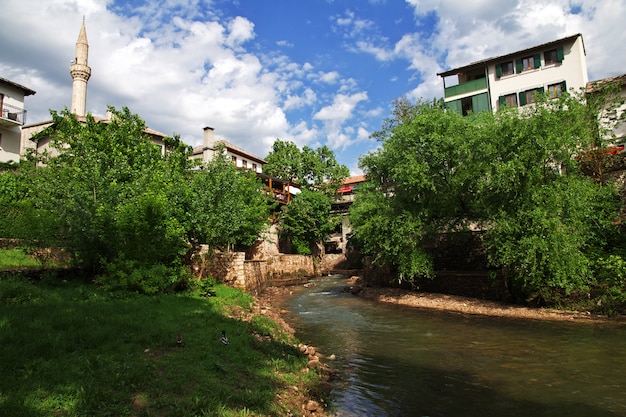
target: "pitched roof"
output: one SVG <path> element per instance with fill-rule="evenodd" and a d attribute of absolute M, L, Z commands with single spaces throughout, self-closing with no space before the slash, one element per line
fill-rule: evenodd
<path fill-rule="evenodd" d="M 216 145 L 221 143 L 229 150 L 232 152 L 237 153 L 250 159 L 264 164 L 267 163 L 265 160 L 227 141 L 222 139 L 214 141 Z"/>
<path fill-rule="evenodd" d="M 545 49 L 566 42 L 572 42 L 580 36 L 582 40 L 582 34 L 578 33 L 578 34 L 541 44 L 533 46 L 532 47 L 502 55 L 481 60 L 468 64 L 464 66 L 437 73 L 437 75 L 444 77 L 458 74 L 468 70 L 487 65 L 495 61 L 500 61 L 539 49 Z M 583 51 L 584 49 L 584 42 L 583 44 Z"/>
<path fill-rule="evenodd" d="M 366 181 L 366 175 L 356 175 L 358 176 L 353 176 L 345 178 L 344 178 L 342 182 L 344 185 L 355 184 L 361 183 Z"/>
<path fill-rule="evenodd" d="M 615 85 L 619 85 L 623 86 L 626 85 L 626 74 L 623 74 L 615 76 L 606 78 L 590 82 L 587 83 L 586 88 L 586 92 L 589 93 L 598 91 L 605 87 Z"/>
<path fill-rule="evenodd" d="M 12 85 L 12 86 L 22 90 L 23 91 L 25 96 L 33 95 L 37 93 L 33 90 L 20 84 L 14 82 L 4 78 L 0 77 L 0 82 L 2 82 L 6 84 Z"/>

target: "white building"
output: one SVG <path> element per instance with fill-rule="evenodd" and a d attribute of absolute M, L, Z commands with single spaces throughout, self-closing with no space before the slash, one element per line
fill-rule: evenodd
<path fill-rule="evenodd" d="M 218 150 L 218 146 L 223 145 L 227 158 L 231 160 L 236 167 L 252 170 L 257 173 L 262 173 L 262 167 L 267 161 L 234 145 L 222 139 L 215 141 L 214 134 L 214 129 L 210 127 L 205 127 L 203 137 L 203 146 L 193 147 L 192 158 L 200 160 L 203 163 L 210 162 Z"/>
<path fill-rule="evenodd" d="M 582 34 L 575 35 L 504 55 L 487 59 L 437 74 L 443 78 L 445 94 L 444 99 L 447 108 L 458 111 L 465 115 L 485 110 L 496 111 L 503 105 L 522 106 L 532 103 L 536 92 L 545 92 L 553 96 L 558 96 L 564 91 L 578 91 L 587 87 L 588 79 L 585 51 Z"/>
<path fill-rule="evenodd" d="M 24 107 L 24 101 L 26 96 L 35 94 L 35 91 L 16 83 L 0 77 L 0 162 L 19 162 L 20 158 L 21 142 L 21 126 L 25 124 L 27 111 Z"/>

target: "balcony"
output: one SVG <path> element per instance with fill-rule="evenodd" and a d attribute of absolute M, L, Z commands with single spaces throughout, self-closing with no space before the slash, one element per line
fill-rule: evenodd
<path fill-rule="evenodd" d="M 487 88 L 487 79 L 483 77 L 457 85 L 445 88 L 445 98 L 453 97 L 459 95 L 473 92 L 482 90 Z"/>
<path fill-rule="evenodd" d="M 26 116 L 26 110 L 7 104 L 2 105 L 0 120 L 0 127 L 9 127 L 20 126 L 25 124 Z"/>

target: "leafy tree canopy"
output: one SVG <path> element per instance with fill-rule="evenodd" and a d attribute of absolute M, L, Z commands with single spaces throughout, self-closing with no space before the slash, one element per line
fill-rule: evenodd
<path fill-rule="evenodd" d="M 191 191 L 193 195 L 190 211 L 194 214 L 190 231 L 191 241 L 208 244 L 212 247 L 226 250 L 235 245 L 251 245 L 258 237 L 260 233 L 268 224 L 272 206 L 265 194 L 261 183 L 254 173 L 247 171 L 239 171 L 226 157 L 225 152 L 218 151 L 213 159 L 191 174 Z"/>
<path fill-rule="evenodd" d="M 504 270 L 518 291 L 525 294 L 542 290 L 579 288 L 589 281 L 594 252 L 606 245 L 607 237 L 615 232 L 612 222 L 619 204 L 613 187 L 603 187 L 582 175 L 577 156 L 594 145 L 594 120 L 581 98 L 565 94 L 556 101 L 539 96 L 537 105 L 523 108 L 506 108 L 496 114 L 484 112 L 468 117 L 444 109 L 440 102 L 420 102 L 411 106 L 404 99 L 398 102 L 392 116 L 376 135 L 383 143 L 379 149 L 362 157 L 360 163 L 371 182 L 371 187 L 358 194 L 350 213 L 356 240 L 381 263 L 394 266 L 401 277 L 409 280 L 418 275 L 433 276 L 432 263 L 424 247 L 440 234 L 472 228 L 486 230 L 485 243 L 491 264 Z"/>
<path fill-rule="evenodd" d="M 278 139 L 274 142 L 272 150 L 266 158 L 267 164 L 263 166 L 264 173 L 277 178 L 295 183 L 304 188 L 315 189 L 331 193 L 336 191 L 344 178 L 349 177 L 349 171 L 347 167 L 338 163 L 332 150 L 325 146 L 315 149 L 304 146 L 301 151 L 293 142 L 282 141 Z"/>
<path fill-rule="evenodd" d="M 338 163 L 332 150 L 325 146 L 315 149 L 306 146 L 301 150 L 292 142 L 288 142 L 277 139 L 270 154 L 266 158 L 267 163 L 263 168 L 265 174 L 296 183 L 301 187 L 302 192 L 293 198 L 291 203 L 283 208 L 280 223 L 282 227 L 282 235 L 290 239 L 294 250 L 298 253 L 309 254 L 312 248 L 334 230 L 335 224 L 331 216 L 331 204 L 343 179 L 349 176 L 349 171 L 347 167 Z"/>
<path fill-rule="evenodd" d="M 0 181 L 7 190 L 0 202 L 6 213 L 14 220 L 11 227 L 1 229 L 4 236 L 18 237 L 24 242 L 35 242 L 49 247 L 55 242 L 73 255 L 78 265 L 101 276 L 97 280 L 106 287 L 128 289 L 151 293 L 170 288 L 185 278 L 181 263 L 199 242 L 225 249 L 240 244 L 251 244 L 269 220 L 269 207 L 256 176 L 239 171 L 222 156 L 194 171 L 190 159 L 191 149 L 176 136 L 163 138 L 166 151 L 151 141 L 143 120 L 125 108 L 121 111 L 111 108 L 111 121 L 98 121 L 90 114 L 80 120 L 67 110 L 52 113 L 53 123 L 33 139 L 48 141 L 49 149 L 38 156 L 34 153 L 15 170 L 1 174 Z"/>
<path fill-rule="evenodd" d="M 283 236 L 290 238 L 294 252 L 302 254 L 311 254 L 311 247 L 318 243 L 323 241 L 334 229 L 336 225 L 335 221 L 331 217 L 331 201 L 329 197 L 323 193 L 306 189 L 296 196 L 289 205 L 283 207 L 281 219 L 282 232 Z"/>

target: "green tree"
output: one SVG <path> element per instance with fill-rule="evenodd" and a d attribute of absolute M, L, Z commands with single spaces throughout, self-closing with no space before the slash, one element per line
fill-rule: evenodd
<path fill-rule="evenodd" d="M 184 193 L 185 185 L 187 149 L 176 138 L 166 139 L 169 146 L 182 153 L 176 157 L 163 155 L 160 147 L 150 141 L 143 121 L 126 108 L 121 111 L 109 108 L 113 115 L 111 122 L 100 122 L 88 115 L 83 123 L 67 110 L 60 113 L 52 112 L 53 124 L 38 137 L 50 137 L 54 152 L 42 155 L 43 165 L 36 168 L 39 185 L 38 193 L 32 199 L 34 206 L 51 214 L 58 220 L 57 229 L 66 249 L 72 253 L 79 265 L 92 272 L 109 272 L 107 284 L 153 292 L 168 287 L 180 277 L 179 260 L 187 248 L 185 218 L 180 217 L 189 199 Z M 151 268 L 156 265 L 163 265 L 163 273 L 157 276 Z"/>
<path fill-rule="evenodd" d="M 258 237 L 260 233 L 269 224 L 271 205 L 263 190 L 262 184 L 255 174 L 249 171 L 239 171 L 226 157 L 225 152 L 218 151 L 213 159 L 191 175 L 191 191 L 193 195 L 190 210 L 193 214 L 189 237 L 192 242 L 204 243 L 216 249 L 228 250 L 237 245 L 251 245 Z"/>
<path fill-rule="evenodd" d="M 331 217 L 331 203 L 336 196 L 343 179 L 349 176 L 348 168 L 338 163 L 332 150 L 325 146 L 315 149 L 306 146 L 300 151 L 293 142 L 285 142 L 277 138 L 270 153 L 266 158 L 268 164 L 264 166 L 264 173 L 287 181 L 294 182 L 301 187 L 302 193 L 295 196 L 290 204 L 282 208 L 282 213 L 279 221 L 282 229 L 282 236 L 288 238 L 291 242 L 293 250 L 298 253 L 309 254 L 314 247 L 321 242 L 335 229 L 336 220 Z"/>
<path fill-rule="evenodd" d="M 364 249 L 378 260 L 397 269 L 401 277 L 409 280 L 418 275 L 433 276 L 431 263 L 424 248 L 440 234 L 478 226 L 487 231 L 485 241 L 491 264 L 505 271 L 516 296 L 522 297 L 538 293 L 547 296 L 555 292 L 583 287 L 592 280 L 589 274 L 594 255 L 616 231 L 612 223 L 618 205 L 613 187 L 602 187 L 582 175 L 576 156 L 592 145 L 594 126 L 582 99 L 565 94 L 558 101 L 539 96 L 537 105 L 521 109 L 505 109 L 495 114 L 484 112 L 468 117 L 447 111 L 437 102 L 420 102 L 410 109 L 404 100 L 392 119 L 375 135 L 383 141 L 379 149 L 361 158 L 361 165 L 371 181 L 373 189 L 359 193 L 350 213 L 355 236 Z"/>
<path fill-rule="evenodd" d="M 302 157 L 301 152 L 295 143 L 276 139 L 272 147 L 272 150 L 265 159 L 267 163 L 263 167 L 264 172 L 268 175 L 273 176 L 282 180 L 294 183 L 299 183 L 303 180 L 302 171 Z"/>
<path fill-rule="evenodd" d="M 343 179 L 349 176 L 349 171 L 347 167 L 338 163 L 333 151 L 326 146 L 315 149 L 305 146 L 301 150 L 292 142 L 288 142 L 278 139 L 274 142 L 272 150 L 265 159 L 267 163 L 264 167 L 264 173 L 282 180 L 293 182 L 304 188 L 320 190 L 326 192 L 330 195 L 338 189 Z"/>
<path fill-rule="evenodd" d="M 331 201 L 329 197 L 323 193 L 306 189 L 304 189 L 291 203 L 283 208 L 280 224 L 282 228 L 282 236 L 290 239 L 293 251 L 300 254 L 311 254 L 313 248 L 335 229 L 336 223 L 331 217 Z"/>

